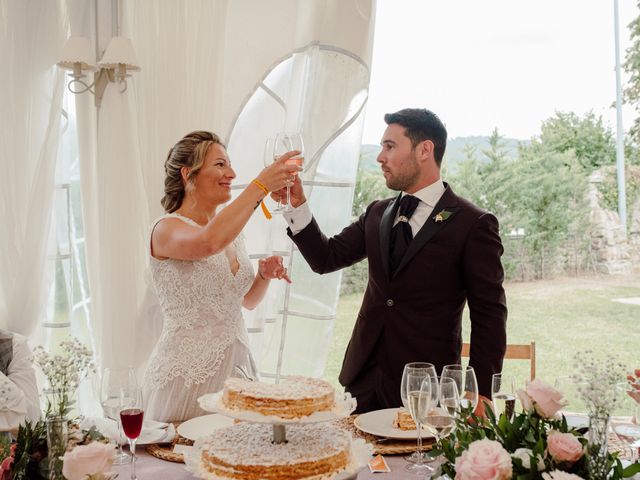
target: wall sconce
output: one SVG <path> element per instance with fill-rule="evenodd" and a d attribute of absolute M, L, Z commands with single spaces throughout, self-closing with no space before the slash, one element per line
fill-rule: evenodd
<path fill-rule="evenodd" d="M 103 95 L 108 83 L 120 83 L 122 94 L 127 88 L 126 78 L 132 76 L 127 72 L 140 71 L 130 38 L 121 37 L 113 37 L 110 42 L 104 55 L 97 67 L 91 51 L 89 39 L 85 37 L 71 36 L 64 45 L 62 59 L 56 64 L 61 68 L 72 71 L 68 76 L 72 78 L 67 85 L 70 92 L 80 94 L 89 91 L 94 94 L 96 107 L 100 107 Z M 82 79 L 86 77 L 85 72 L 94 72 L 94 81 L 89 85 Z"/>

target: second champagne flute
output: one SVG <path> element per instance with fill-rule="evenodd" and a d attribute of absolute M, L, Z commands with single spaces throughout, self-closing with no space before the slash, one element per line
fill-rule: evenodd
<path fill-rule="evenodd" d="M 513 380 L 502 373 L 497 373 L 492 375 L 492 401 L 496 418 L 499 418 L 504 413 L 510 421 L 515 413 L 515 407 L 516 399 Z"/>
<path fill-rule="evenodd" d="M 407 411 L 409 408 L 407 398 L 407 392 L 406 385 L 408 373 L 416 373 L 423 372 L 435 377 L 436 375 L 436 371 L 435 367 L 432 363 L 424 362 L 411 362 L 406 364 L 405 364 L 401 381 L 401 386 L 400 390 L 401 398 L 404 407 Z M 414 463 L 418 461 L 419 456 L 423 462 L 427 462 L 432 461 L 432 459 L 427 452 L 415 452 L 404 458 L 409 462 Z"/>
<path fill-rule="evenodd" d="M 274 141 L 273 156 L 274 160 L 286 153 L 295 150 L 300 151 L 299 155 L 288 160 L 287 161 L 288 164 L 296 164 L 301 167 L 304 165 L 304 148 L 302 136 L 299 132 L 282 132 L 278 133 Z M 285 207 L 285 211 L 291 211 L 290 186 L 288 184 L 286 188 L 287 196 L 287 203 Z"/>
<path fill-rule="evenodd" d="M 477 407 L 478 401 L 478 389 L 476 376 L 473 367 L 469 366 L 465 367 L 459 364 L 454 364 L 443 367 L 442 376 L 444 378 L 452 378 L 456 383 L 459 393 L 461 407 L 467 409 L 471 406 L 472 412 Z"/>
<path fill-rule="evenodd" d="M 131 453 L 132 463 L 130 480 L 137 480 L 135 467 L 136 459 L 135 450 L 136 446 L 136 442 L 141 433 L 143 423 L 144 415 L 142 399 L 142 393 L 141 389 L 137 388 L 131 403 L 128 407 L 120 411 L 120 417 L 125 435 L 128 439 Z"/>
<path fill-rule="evenodd" d="M 416 425 L 417 431 L 417 459 L 416 463 L 409 464 L 406 469 L 419 475 L 433 471 L 431 467 L 423 462 L 423 458 L 421 454 L 422 446 L 422 424 L 431 404 L 432 393 L 431 389 L 434 384 L 430 381 L 433 377 L 424 371 L 408 372 L 406 376 L 406 390 L 407 401 L 409 412 Z"/>
<path fill-rule="evenodd" d="M 278 158 L 274 154 L 274 138 L 267 138 L 265 142 L 264 157 L 264 162 L 265 168 L 269 166 Z M 283 212 L 283 207 L 279 199 L 277 205 L 273 212 Z"/>

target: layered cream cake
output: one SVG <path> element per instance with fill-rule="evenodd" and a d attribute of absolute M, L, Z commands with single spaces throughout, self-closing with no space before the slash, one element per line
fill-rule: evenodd
<path fill-rule="evenodd" d="M 266 416 L 275 416 L 287 419 L 298 418 L 308 416 L 316 412 L 330 411 L 335 406 L 335 394 L 333 386 L 324 380 L 299 376 L 285 377 L 279 384 L 269 384 L 242 379 L 234 378 L 227 379 L 224 386 L 222 401 L 225 407 L 231 410 L 250 411 L 259 413 Z"/>
<path fill-rule="evenodd" d="M 350 434 L 340 428 L 327 424 L 295 425 L 286 428 L 287 443 L 274 444 L 272 425 L 263 424 L 240 423 L 217 431 L 205 440 L 202 447 L 201 468 L 219 477 L 231 479 L 252 480 L 263 479 L 267 480 L 316 479 L 326 478 L 346 468 L 350 458 L 351 444 Z"/>
<path fill-rule="evenodd" d="M 399 408 L 396 412 L 393 422 L 393 426 L 398 429 L 407 431 L 410 430 L 416 430 L 416 425 L 409 412 L 403 408 Z"/>

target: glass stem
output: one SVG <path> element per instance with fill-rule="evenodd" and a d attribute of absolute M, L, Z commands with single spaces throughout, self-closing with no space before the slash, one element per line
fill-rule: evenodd
<path fill-rule="evenodd" d="M 287 201 L 286 210 L 288 211 L 292 210 L 290 195 L 290 186 L 287 185 L 286 189 L 287 197 Z"/>
<path fill-rule="evenodd" d="M 119 459 L 124 455 L 121 442 L 121 430 L 120 421 L 116 419 L 117 427 L 117 439 L 116 441 L 118 453 L 118 457 Z"/>
<path fill-rule="evenodd" d="M 136 443 L 136 439 L 129 439 L 130 448 L 132 459 L 132 467 L 130 480 L 137 480 L 136 472 L 135 468 L 136 464 L 136 457 L 137 459 L 135 452 Z"/>
<path fill-rule="evenodd" d="M 421 451 L 422 449 L 422 443 L 421 426 L 421 422 L 416 422 L 417 430 L 417 460 L 416 464 L 418 465 L 422 465 L 423 463 L 423 459 Z"/>

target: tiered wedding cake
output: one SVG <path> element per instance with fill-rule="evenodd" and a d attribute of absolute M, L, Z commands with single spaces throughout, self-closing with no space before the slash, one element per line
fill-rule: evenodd
<path fill-rule="evenodd" d="M 323 380 L 301 377 L 288 377 L 278 384 L 268 384 L 233 378 L 226 381 L 224 391 L 202 397 L 199 404 L 208 411 L 215 404 L 215 410 L 226 415 L 245 420 L 249 414 L 253 421 L 240 423 L 217 431 L 212 435 L 200 439 L 196 442 L 197 456 L 186 463 L 189 467 L 204 478 L 211 479 L 269 480 L 310 479 L 316 480 L 345 477 L 352 474 L 364 465 L 370 452 L 370 447 L 358 444 L 356 449 L 351 434 L 327 422 L 330 417 L 316 417 L 320 413 L 331 416 L 335 419 L 348 415 L 355 406 L 350 398 L 348 410 L 336 402 L 337 397 L 332 386 Z M 308 422 L 313 417 L 325 419 L 319 423 Z M 276 438 L 277 427 L 281 429 L 282 438 Z"/>

